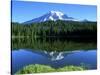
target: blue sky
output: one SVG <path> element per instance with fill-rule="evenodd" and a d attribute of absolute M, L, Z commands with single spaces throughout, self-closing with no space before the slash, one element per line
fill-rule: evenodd
<path fill-rule="evenodd" d="M 31 2 L 25 1 L 27 2 L 23 1 L 15 1 L 13 0 L 12 3 L 12 20 L 13 22 L 17 22 L 21 23 L 32 19 L 35 18 L 39 17 L 47 13 L 52 10 L 59 11 L 60 11 L 69 16 L 70 17 L 71 17 L 81 20 L 86 19 L 92 21 L 96 21 L 97 19 L 96 20 L 97 16 L 97 10 L 96 6 L 87 5 L 83 5 L 69 4 L 65 4 L 51 3 L 37 2 Z"/>

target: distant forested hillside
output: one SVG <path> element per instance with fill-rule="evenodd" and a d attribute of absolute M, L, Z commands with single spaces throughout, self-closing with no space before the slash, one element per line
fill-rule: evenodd
<path fill-rule="evenodd" d="M 12 27 L 12 36 L 22 36 L 37 37 L 67 37 L 72 38 L 70 37 L 75 38 L 80 37 L 84 38 L 82 37 L 87 37 L 91 38 L 89 37 L 95 37 L 96 39 L 97 35 L 97 23 L 95 22 L 82 22 L 68 21 L 64 21 L 58 20 L 56 21 L 49 21 L 38 23 L 34 23 L 25 25 L 23 24 L 11 22 L 13 23 L 11 23 Z"/>

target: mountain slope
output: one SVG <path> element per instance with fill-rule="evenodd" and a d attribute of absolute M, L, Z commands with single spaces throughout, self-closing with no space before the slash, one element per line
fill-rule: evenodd
<path fill-rule="evenodd" d="M 25 22 L 22 24 L 28 24 L 36 22 L 43 22 L 51 20 L 54 21 L 59 20 L 72 21 L 79 21 L 77 20 L 72 17 L 70 17 L 63 13 L 59 11 L 51 11 L 47 13 L 42 16 L 39 17 Z"/>

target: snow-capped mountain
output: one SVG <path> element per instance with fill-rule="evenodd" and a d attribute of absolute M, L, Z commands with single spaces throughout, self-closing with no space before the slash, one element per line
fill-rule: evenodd
<path fill-rule="evenodd" d="M 90 22 L 86 19 L 83 19 L 82 22 Z"/>
<path fill-rule="evenodd" d="M 47 13 L 42 16 L 39 17 L 25 22 L 23 23 L 26 24 L 37 22 L 43 22 L 51 20 L 54 21 L 59 20 L 72 21 L 79 21 L 77 20 L 72 17 L 70 17 L 63 13 L 59 11 L 51 11 Z"/>

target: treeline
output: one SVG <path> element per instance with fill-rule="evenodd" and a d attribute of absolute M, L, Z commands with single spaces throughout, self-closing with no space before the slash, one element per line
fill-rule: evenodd
<path fill-rule="evenodd" d="M 23 36 L 38 37 L 83 37 L 81 38 L 86 37 L 97 37 L 97 23 L 95 22 L 83 22 L 67 21 L 63 21 L 60 20 L 56 21 L 49 21 L 38 23 L 27 24 L 25 25 L 26 24 L 15 23 L 13 22 L 11 23 L 12 27 L 12 36 Z"/>

